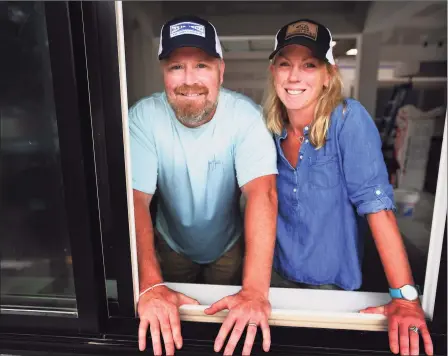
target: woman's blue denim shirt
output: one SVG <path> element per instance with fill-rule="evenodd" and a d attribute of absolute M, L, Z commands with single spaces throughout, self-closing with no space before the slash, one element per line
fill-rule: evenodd
<path fill-rule="evenodd" d="M 365 215 L 383 210 L 395 210 L 393 199 L 393 188 L 389 183 L 387 171 L 381 149 L 381 143 L 378 131 L 373 120 L 363 106 L 357 100 L 347 99 L 344 114 L 342 103 L 333 111 L 325 145 L 317 150 L 309 140 L 308 134 L 309 128 L 305 128 L 305 141 L 301 146 L 297 165 L 295 170 L 285 157 L 280 143 L 288 136 L 284 129 L 281 136 L 275 135 L 278 171 L 277 182 L 279 209 L 274 265 L 275 270 L 289 280 L 315 285 L 326 284 L 334 284 L 346 290 L 354 290 L 360 288 L 362 282 L 361 265 L 363 247 L 361 230 L 365 230 L 366 224 Z"/>

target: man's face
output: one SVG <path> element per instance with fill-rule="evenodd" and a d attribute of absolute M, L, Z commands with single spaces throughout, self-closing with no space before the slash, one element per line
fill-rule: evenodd
<path fill-rule="evenodd" d="M 216 107 L 220 88 L 223 81 L 224 63 L 221 59 L 210 56 L 200 49 L 189 47 L 175 49 L 167 59 L 162 62 L 162 67 L 164 79 L 165 89 L 168 100 L 174 111 L 178 120 L 187 127 L 197 127 L 210 120 L 213 113 Z"/>

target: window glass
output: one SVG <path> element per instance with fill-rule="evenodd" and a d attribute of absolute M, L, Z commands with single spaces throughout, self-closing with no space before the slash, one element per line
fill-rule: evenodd
<path fill-rule="evenodd" d="M 58 129 L 56 117 L 52 75 L 43 2 L 4 2 L 0 6 L 7 17 L 0 18 L 0 28 L 3 50 L 0 58 L 2 83 L 0 90 L 0 210 L 1 290 L 1 302 L 2 312 L 16 312 L 20 309 L 46 310 L 50 316 L 53 311 L 63 311 L 76 315 L 76 304 L 70 248 L 60 158 Z"/>

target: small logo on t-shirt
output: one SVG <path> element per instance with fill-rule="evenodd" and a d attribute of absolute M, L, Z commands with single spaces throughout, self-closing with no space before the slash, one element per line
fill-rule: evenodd
<path fill-rule="evenodd" d="M 213 160 L 209 160 L 208 163 L 208 169 L 211 170 L 215 170 L 218 166 L 222 164 L 222 162 L 221 160 L 217 160 L 215 155 L 214 157 L 213 155 Z"/>

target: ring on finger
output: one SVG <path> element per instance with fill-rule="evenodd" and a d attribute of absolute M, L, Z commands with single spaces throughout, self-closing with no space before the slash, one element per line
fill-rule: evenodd
<path fill-rule="evenodd" d="M 249 321 L 248 326 L 253 326 L 258 327 L 258 325 L 254 322 L 250 322 Z"/>
<path fill-rule="evenodd" d="M 419 332 L 419 328 L 415 326 L 410 326 L 409 328 L 409 332 L 410 331 L 417 333 Z"/>

